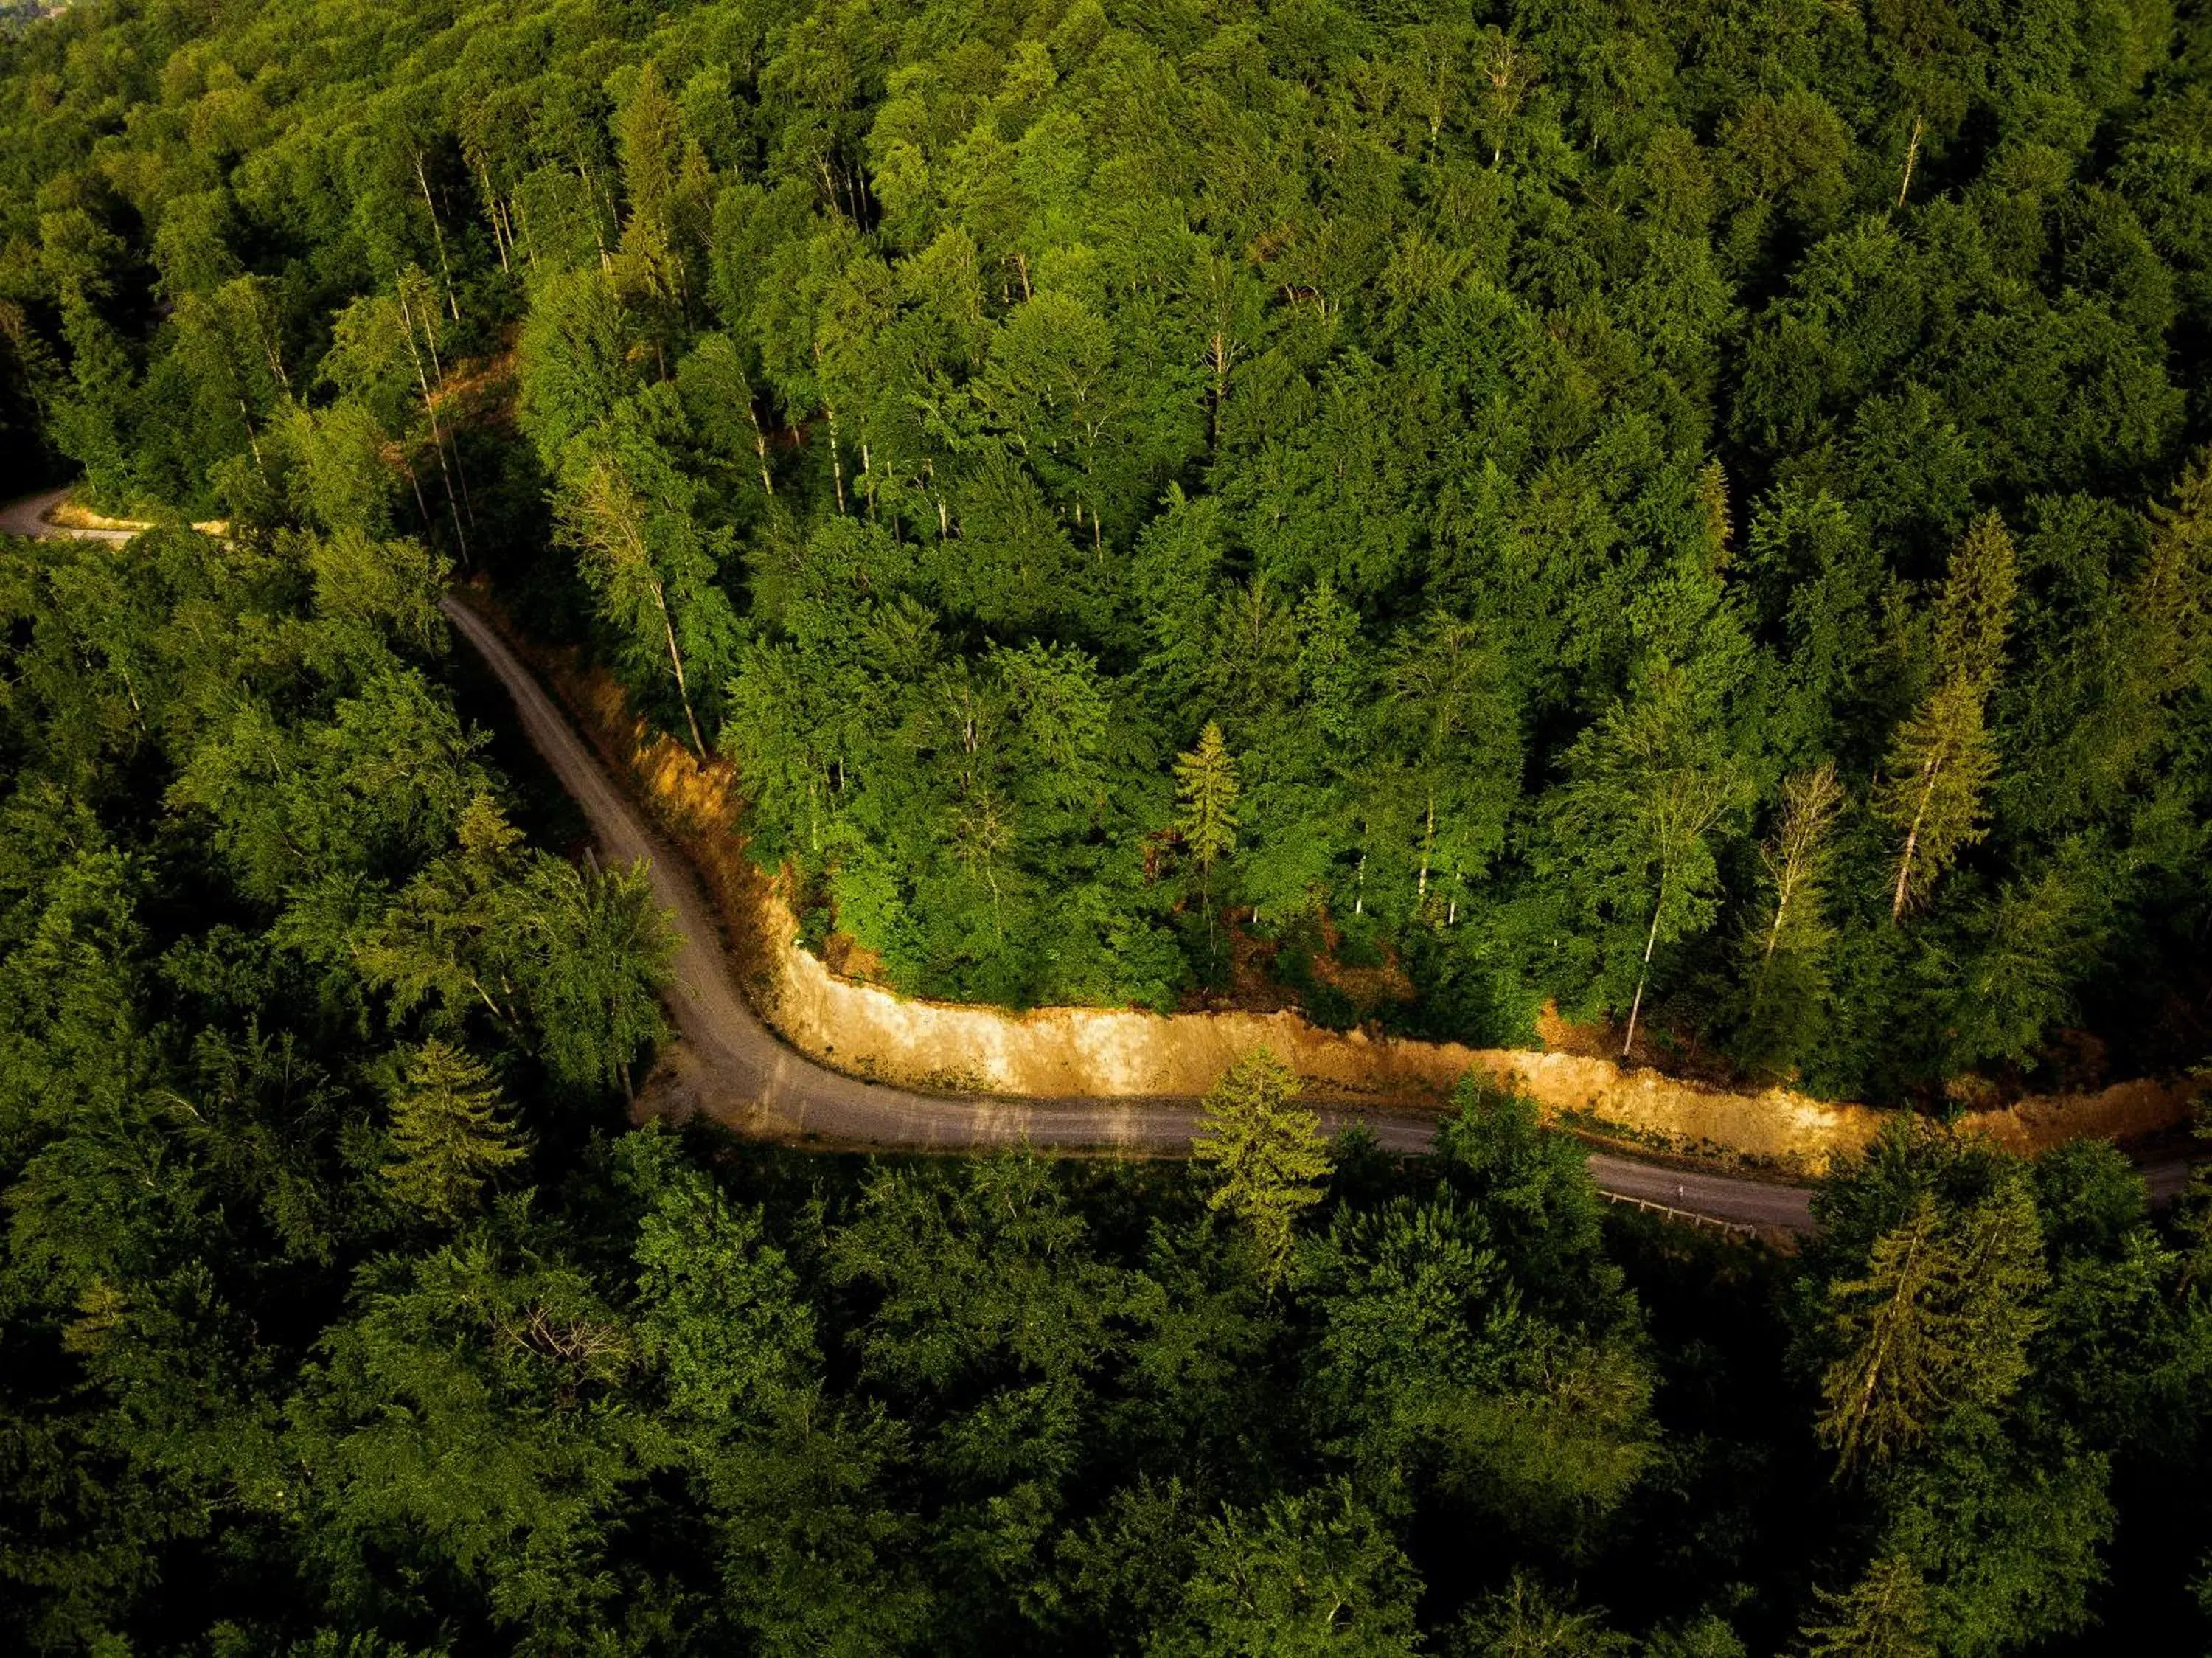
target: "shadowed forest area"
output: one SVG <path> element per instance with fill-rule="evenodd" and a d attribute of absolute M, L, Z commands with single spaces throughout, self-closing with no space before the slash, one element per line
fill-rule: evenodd
<path fill-rule="evenodd" d="M 462 1653 L 1941 1655 L 2204 1652 L 2212 1635 L 2212 1186 L 2159 1216 L 2110 1146 L 2013 1161 L 1943 1130 L 1951 1106 L 2203 1064 L 2212 1051 L 2212 20 L 2159 0 L 1561 3 L 510 0 L 103 0 L 0 27 L 0 479 L 162 523 L 128 545 L 0 541 L 0 1643 L 34 1652 L 380 1658 Z M 1326 1022 L 1524 1045 L 1545 1005 L 1645 1060 L 1917 1109 L 1820 1192 L 1820 1234 L 1793 1253 L 1690 1235 L 1601 1203 L 1572 1143 L 1471 1083 L 1425 1161 L 1324 1142 L 1264 1051 L 1224 1076 L 1190 1165 L 817 1155 L 626 1123 L 660 1045 L 669 938 L 638 870 L 602 866 L 435 608 L 445 583 L 481 574 L 536 637 L 586 646 L 668 733 L 741 769 L 754 856 L 787 874 L 809 939 L 900 991 L 1018 1006 L 1294 1001 Z"/>

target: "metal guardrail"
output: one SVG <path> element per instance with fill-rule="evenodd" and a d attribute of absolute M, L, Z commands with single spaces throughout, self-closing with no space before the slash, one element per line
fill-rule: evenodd
<path fill-rule="evenodd" d="M 1600 1188 L 1600 1194 L 1610 1203 L 1632 1204 L 1644 1212 L 1654 1213 L 1669 1220 L 1686 1222 L 1697 1227 L 1711 1227 L 1726 1234 L 1751 1238 L 1756 1238 L 1757 1228 L 1750 1223 L 1728 1221 L 1631 1194 L 1614 1192 Z"/>

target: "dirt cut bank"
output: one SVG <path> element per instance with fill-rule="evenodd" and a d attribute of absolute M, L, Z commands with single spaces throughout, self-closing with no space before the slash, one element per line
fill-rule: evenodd
<path fill-rule="evenodd" d="M 1725 1157 L 1812 1175 L 1873 1137 L 1887 1113 L 1863 1106 L 1823 1101 L 1789 1089 L 1729 1090 L 1583 1055 L 1537 1050 L 1490 1049 L 1326 1030 L 1292 1013 L 1156 1013 L 1127 1009 L 1049 1008 L 1023 1013 L 915 999 L 841 975 L 800 944 L 793 912 L 744 850 L 740 779 L 726 760 L 698 757 L 635 714 L 612 679 L 564 654 L 536 649 L 501 621 L 501 631 L 546 679 L 612 770 L 626 775 L 659 825 L 693 862 L 710 890 L 739 973 L 764 1017 L 793 1047 L 839 1070 L 908 1088 L 1044 1099 L 1189 1097 L 1206 1091 L 1234 1057 L 1263 1042 L 1284 1057 L 1318 1100 L 1433 1108 L 1471 1069 L 1523 1089 L 1547 1115 L 1603 1135 L 1685 1155 Z M 2028 1097 L 2008 1107 L 1967 1112 L 1960 1124 L 2021 1153 L 2078 1137 L 2134 1138 L 2169 1130 L 2187 1119 L 2190 1089 L 2147 1078 L 2089 1093 Z M 479 593 L 475 607 L 497 622 L 497 611 Z"/>

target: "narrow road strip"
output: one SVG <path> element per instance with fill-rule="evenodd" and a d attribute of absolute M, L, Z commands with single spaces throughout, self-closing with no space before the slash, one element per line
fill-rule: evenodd
<path fill-rule="evenodd" d="M 525 665 L 483 619 L 450 597 L 442 605 L 454 628 L 478 652 L 514 700 L 526 737 L 582 809 L 603 854 L 617 861 L 647 860 L 656 898 L 672 913 L 678 941 L 669 1003 L 680 1039 L 680 1070 L 700 1109 L 739 1131 L 868 1146 L 953 1150 L 1024 1143 L 1042 1148 L 1172 1154 L 1188 1147 L 1199 1112 L 1191 1100 L 939 1096 L 865 1081 L 830 1070 L 786 1045 L 755 1013 L 734 980 L 712 910 L 683 862 L 654 834 Z M 1598 1152 L 1589 1159 L 1594 1179 L 1608 1195 L 1691 1216 L 1747 1227 L 1800 1232 L 1810 1229 L 1808 1192 L 1749 1176 L 1685 1169 Z M 1331 1131 L 1363 1124 L 1390 1150 L 1419 1153 L 1431 1146 L 1436 1119 L 1431 1112 L 1328 1107 L 1320 1114 Z"/>
<path fill-rule="evenodd" d="M 933 1096 L 865 1081 L 828 1069 L 787 1045 L 759 1019 L 734 979 L 714 916 L 684 863 L 653 832 L 525 665 L 481 618 L 448 596 L 441 607 L 514 699 L 526 737 L 581 808 L 603 852 L 619 861 L 647 860 L 656 896 L 673 917 L 678 944 L 669 1004 L 680 1039 L 673 1056 L 678 1082 L 697 1108 L 741 1133 L 824 1144 L 957 1151 L 1022 1143 L 1061 1150 L 1176 1155 L 1188 1147 L 1199 1112 L 1192 1100 Z M 1777 1181 L 1593 1151 L 1587 1161 L 1595 1183 L 1607 1198 L 1659 1213 L 1734 1228 L 1801 1233 L 1811 1230 L 1808 1191 Z M 1364 1125 L 1387 1149 L 1418 1155 L 1432 1145 L 1435 1115 L 1417 1111 L 1323 1107 L 1320 1115 L 1330 1131 Z M 55 525 L 46 516 L 69 495 L 64 488 L 0 505 L 0 534 L 124 542 L 137 531 Z M 2191 1163 L 2171 1158 L 2142 1169 L 2154 1203 L 2171 1202 L 2186 1186 Z"/>
<path fill-rule="evenodd" d="M 138 532 L 133 529 L 88 528 L 58 525 L 49 521 L 47 515 L 67 498 L 70 490 L 64 487 L 0 505 L 0 533 L 27 539 L 63 538 L 121 543 L 128 541 Z"/>

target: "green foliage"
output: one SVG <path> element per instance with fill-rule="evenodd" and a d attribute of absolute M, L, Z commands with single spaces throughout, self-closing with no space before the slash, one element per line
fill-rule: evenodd
<path fill-rule="evenodd" d="M 1720 744 L 1691 674 L 1662 663 L 1648 674 L 1632 701 L 1616 701 L 1567 756 L 1571 778 L 1556 796 L 1555 835 L 1577 864 L 1592 908 L 1624 920 L 1649 911 L 1623 1053 L 1632 1049 L 1638 1013 L 1656 944 L 1679 937 L 1711 917 L 1719 869 L 1710 838 L 1728 815 L 1740 808 L 1747 793 L 1741 768 Z"/>
<path fill-rule="evenodd" d="M 2198 332 L 2212 314 L 2196 139 L 2203 48 L 2196 19 L 2061 3 L 2032 27 L 1948 15 L 1925 27 L 1800 9 L 1738 30 L 1692 11 L 1442 21 L 1369 5 L 1213 18 L 967 13 L 902 0 L 865 19 L 727 6 L 574 19 L 539 4 L 346 21 L 307 3 L 191 19 L 80 12 L 10 40 L 0 320 L 23 387 L 1 415 L 82 469 L 102 502 L 316 531 L 342 564 L 379 545 L 490 570 L 535 626 L 565 629 L 619 672 L 648 716 L 744 768 L 755 856 L 790 864 L 811 937 L 844 934 L 901 990 L 971 1000 L 1172 1006 L 1198 981 L 1221 989 L 1220 900 L 1237 901 L 1233 984 L 1341 1018 L 1312 949 L 1403 967 L 1407 994 L 1356 1009 L 1426 1034 L 1513 1042 L 1544 1001 L 1651 1037 L 1632 1058 L 1726 1050 L 1748 1073 L 1885 1097 L 2008 1066 L 2057 1074 L 2062 1028 L 2093 1027 L 2119 1070 L 2164 1063 L 2154 1009 L 2191 992 L 2207 784 L 2191 723 L 2204 673 Z M 1787 782 L 1831 763 L 1837 788 L 1814 946 L 1779 939 L 1805 908 L 1761 876 L 1752 831 L 1788 818 Z M 2034 992 L 1962 1031 L 1960 978 L 2032 960 Z M 2045 876 L 2081 845 L 2096 889 L 2062 905 Z M 2123 959 L 2137 997 L 2092 994 L 2101 964 Z M 1765 933 L 1755 969 L 1730 972 L 1726 942 Z M 1881 938 L 1877 887 L 1912 936 Z"/>
<path fill-rule="evenodd" d="M 1214 1173 L 1216 1183 L 1206 1201 L 1243 1228 L 1258 1251 L 1267 1282 L 1278 1281 L 1289 1263 L 1296 1217 L 1318 1201 L 1332 1164 L 1316 1113 L 1297 1104 L 1298 1078 L 1271 1050 L 1263 1046 L 1254 1049 L 1232 1064 L 1205 1099 L 1191 1156 Z"/>
<path fill-rule="evenodd" d="M 0 546 L 0 1642 L 30 1651 L 264 1653 L 1522 1650 L 2014 1652 L 2200 1645 L 2212 1313 L 2202 1192 L 2169 1222 L 2108 1151 L 2013 1161 L 1939 1135 L 1886 1136 L 1815 1195 L 1823 1229 L 1791 1259 L 1692 1241 L 1603 1207 L 1577 1145 L 1473 1082 L 1418 1168 L 1351 1144 L 1331 1161 L 1281 1076 L 1248 1067 L 1211 1141 L 1225 1166 L 877 1163 L 616 1127 L 662 1027 L 667 942 L 644 875 L 556 856 L 574 829 L 498 776 L 436 608 L 453 573 L 484 576 L 521 626 L 612 669 L 646 718 L 738 765 L 751 854 L 898 990 L 1007 1004 L 1176 1005 L 1194 985 L 1486 1045 L 1525 1045 L 1539 1007 L 1627 1023 L 1631 1058 L 1682 1055 L 1881 1104 L 2076 1085 L 2199 1063 L 2212 828 L 2205 366 L 2212 312 L 2211 39 L 2199 7 L 1516 7 L 727 3 L 653 7 L 83 4 L 0 32 L 0 447 L 25 490 L 76 472 L 90 503 L 163 523 L 131 545 Z"/>
<path fill-rule="evenodd" d="M 2018 1181 L 1947 1222 L 1932 1198 L 1923 1194 L 1904 1222 L 1875 1240 L 1866 1277 L 1829 1283 L 1835 1334 L 1841 1352 L 1822 1376 L 1821 1436 L 1837 1450 L 1842 1471 L 1885 1462 L 1924 1442 L 1940 1417 L 1955 1411 L 1993 1408 L 2007 1400 L 2026 1372 L 2027 1344 L 2042 1320 L 2037 1300 L 2046 1282 L 2032 1199 Z"/>
<path fill-rule="evenodd" d="M 1602 1658 L 1634 1650 L 1635 1644 L 1628 1637 L 1606 1628 L 1600 1615 L 1561 1605 L 1540 1585 L 1516 1573 L 1506 1588 L 1495 1594 L 1480 1609 L 1469 1614 L 1454 1633 L 1446 1650 L 1474 1658 Z"/>
<path fill-rule="evenodd" d="M 1881 1655 L 1882 1658 L 1930 1658 L 1938 1650 L 1932 1638 L 1924 1585 L 1909 1559 L 1893 1556 L 1872 1563 L 1863 1578 L 1841 1594 L 1820 1593 L 1821 1612 L 1829 1621 L 1808 1626 L 1803 1632 L 1809 1658 L 1844 1658 L 1844 1655 Z"/>
<path fill-rule="evenodd" d="M 1231 1509 L 1205 1525 L 1196 1545 L 1196 1568 L 1182 1587 L 1181 1614 L 1145 1643 L 1146 1655 L 1237 1655 L 1239 1658 L 1304 1658 L 1304 1655 L 1342 1653 L 1382 1658 L 1413 1654 L 1413 1582 L 1403 1557 L 1374 1519 L 1341 1489 L 1278 1498 L 1256 1515 Z"/>
<path fill-rule="evenodd" d="M 392 1146 L 397 1155 L 381 1169 L 398 1199 L 441 1221 L 454 1222 L 472 1208 L 487 1182 L 525 1157 L 504 1115 L 499 1092 L 487 1068 L 463 1051 L 435 1039 L 401 1056 L 391 1098 Z"/>
<path fill-rule="evenodd" d="M 1978 522 L 1955 552 L 1935 612 L 1934 662 L 1937 687 L 1893 737 L 1875 808 L 1904 837 L 1896 861 L 1891 917 L 1895 920 L 1909 905 L 1923 901 L 1936 879 L 1955 861 L 1960 850 L 1984 838 L 1984 797 L 1996 771 L 1996 748 L 1984 725 L 1986 701 L 1998 680 L 2015 585 L 2014 545 L 1994 514 Z"/>
<path fill-rule="evenodd" d="M 1176 832 L 1201 870 L 1209 870 L 1214 863 L 1236 847 L 1237 783 L 1234 758 L 1228 753 L 1218 723 L 1208 722 L 1201 733 L 1198 747 L 1176 760 L 1176 789 L 1181 806 L 1175 822 Z"/>

